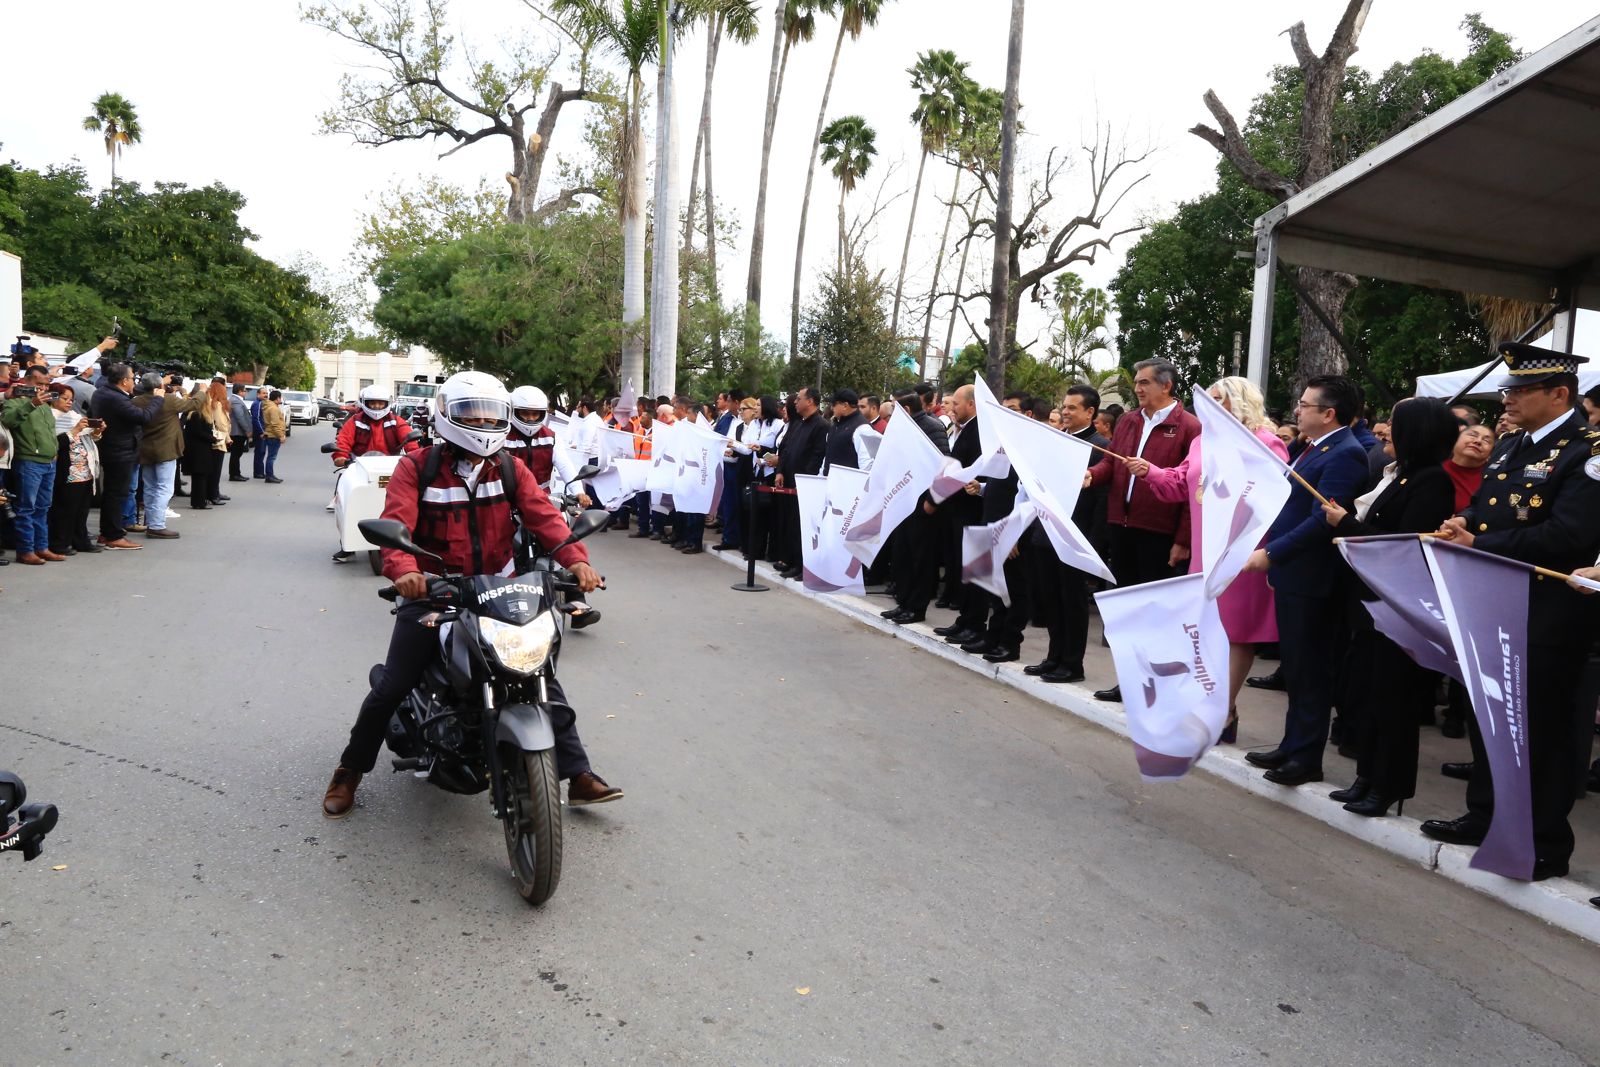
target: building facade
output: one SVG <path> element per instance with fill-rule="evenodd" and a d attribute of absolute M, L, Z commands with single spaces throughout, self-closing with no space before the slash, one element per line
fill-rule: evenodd
<path fill-rule="evenodd" d="M 398 395 L 402 384 L 413 382 L 421 375 L 431 382 L 440 381 L 447 372 L 435 355 L 422 346 L 412 346 L 407 350 L 363 352 L 348 349 L 341 350 L 308 349 L 306 353 L 316 367 L 316 395 L 340 402 L 352 402 L 366 385 L 380 384 L 389 389 L 392 395 Z"/>

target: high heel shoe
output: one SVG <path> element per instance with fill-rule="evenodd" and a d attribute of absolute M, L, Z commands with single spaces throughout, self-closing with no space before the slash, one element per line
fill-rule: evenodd
<path fill-rule="evenodd" d="M 1349 788 L 1332 791 L 1328 794 L 1329 798 L 1341 803 L 1350 803 L 1360 801 L 1367 797 L 1371 789 L 1370 782 L 1365 778 L 1358 776 Z"/>
<path fill-rule="evenodd" d="M 1218 744 L 1237 744 L 1238 715 L 1236 709 L 1230 708 L 1229 717 L 1218 739 Z"/>
<path fill-rule="evenodd" d="M 1396 804 L 1396 800 L 1375 791 L 1369 791 L 1363 799 L 1345 804 L 1344 809 L 1354 814 L 1369 817 L 1379 817 L 1386 816 L 1390 806 Z M 1396 814 L 1403 814 L 1404 798 L 1398 800 L 1399 807 Z"/>

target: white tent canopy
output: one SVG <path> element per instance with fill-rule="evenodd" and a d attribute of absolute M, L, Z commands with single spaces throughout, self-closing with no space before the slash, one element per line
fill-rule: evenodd
<path fill-rule="evenodd" d="M 1578 310 L 1571 351 L 1578 355 L 1587 356 L 1592 362 L 1579 368 L 1580 393 L 1600 385 L 1600 311 Z M 1450 398 L 1473 382 L 1484 371 L 1486 364 L 1471 368 L 1422 376 L 1417 379 L 1416 396 Z M 1495 386 L 1501 375 L 1491 370 L 1472 390 L 1469 396 L 1476 398 L 1498 398 L 1498 392 Z M 1551 347 L 1553 334 L 1548 333 L 1530 344 L 1545 348 Z"/>

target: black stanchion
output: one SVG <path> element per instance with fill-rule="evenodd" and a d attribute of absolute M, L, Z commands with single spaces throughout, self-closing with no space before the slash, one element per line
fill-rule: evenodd
<path fill-rule="evenodd" d="M 747 558 L 747 573 L 745 582 L 733 584 L 731 588 L 737 591 L 755 592 L 768 591 L 769 587 L 755 582 L 755 558 L 749 546 L 753 532 L 753 516 L 756 487 L 752 485 L 745 490 L 745 525 L 742 539 L 746 544 L 745 550 Z"/>

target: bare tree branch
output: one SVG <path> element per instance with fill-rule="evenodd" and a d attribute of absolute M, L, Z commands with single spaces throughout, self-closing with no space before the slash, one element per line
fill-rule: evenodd
<path fill-rule="evenodd" d="M 1221 132 L 1204 125 L 1198 125 L 1188 131 L 1211 144 L 1236 168 L 1251 187 L 1273 195 L 1282 200 L 1294 195 L 1300 188 L 1296 182 L 1275 172 L 1256 161 L 1245 142 L 1236 121 L 1227 108 L 1211 89 L 1204 94 L 1203 101 L 1222 128 Z"/>

